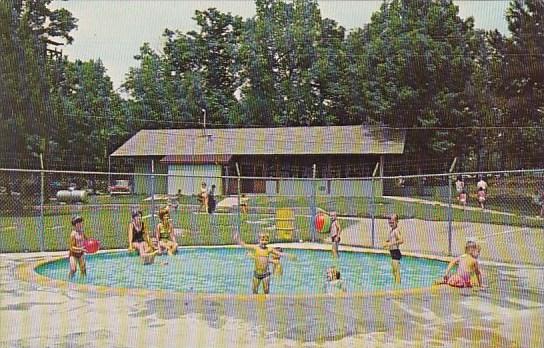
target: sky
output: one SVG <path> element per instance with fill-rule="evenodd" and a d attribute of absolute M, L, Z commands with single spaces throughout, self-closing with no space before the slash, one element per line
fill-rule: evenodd
<path fill-rule="evenodd" d="M 227 12 L 247 18 L 255 15 L 255 5 L 253 0 L 197 0 L 73 0 L 63 1 L 55 0 L 50 7 L 54 8 L 65 7 L 78 19 L 78 29 L 72 32 L 74 43 L 63 48 L 63 52 L 71 59 L 87 60 L 100 58 L 107 70 L 108 75 L 112 78 L 115 88 L 119 87 L 130 67 L 138 65 L 134 58 L 144 42 L 148 42 L 154 50 L 160 50 L 162 46 L 162 34 L 165 28 L 186 32 L 197 28 L 193 19 L 195 11 L 214 7 L 223 12 Z M 362 27 L 370 21 L 372 13 L 378 10 L 382 1 L 368 0 L 320 0 L 319 4 L 322 16 L 333 19 L 347 29 Z M 497 29 L 506 34 L 508 30 L 504 14 L 508 5 L 509 0 L 460 0 L 456 2 L 461 18 L 474 17 L 476 27 L 488 30 Z"/>

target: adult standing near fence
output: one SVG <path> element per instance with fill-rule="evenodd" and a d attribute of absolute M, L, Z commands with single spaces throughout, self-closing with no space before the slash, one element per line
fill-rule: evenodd
<path fill-rule="evenodd" d="M 198 199 L 200 203 L 199 211 L 202 211 L 203 208 L 205 212 L 208 212 L 208 194 L 207 185 L 204 181 L 201 184 L 200 190 L 198 194 Z"/>
<path fill-rule="evenodd" d="M 339 256 L 338 249 L 341 238 L 340 239 L 341 231 L 341 227 L 337 219 L 337 213 L 335 212 L 331 212 L 330 217 L 331 215 L 331 220 L 332 220 L 330 228 L 330 233 L 332 245 L 332 251 L 333 257 L 337 258 Z"/>
<path fill-rule="evenodd" d="M 208 194 L 208 213 L 210 214 L 214 213 L 216 206 L 216 202 L 215 193 L 216 185 L 212 185 L 210 190 Z"/>
<path fill-rule="evenodd" d="M 455 185 L 456 190 L 458 199 L 460 198 L 460 194 L 464 191 L 465 187 L 465 184 L 462 176 L 460 175 L 458 175 L 456 180 Z"/>
<path fill-rule="evenodd" d="M 488 186 L 485 180 L 483 175 L 480 175 L 479 180 L 477 183 L 477 190 L 479 190 L 481 188 L 485 191 L 487 192 L 487 188 Z"/>

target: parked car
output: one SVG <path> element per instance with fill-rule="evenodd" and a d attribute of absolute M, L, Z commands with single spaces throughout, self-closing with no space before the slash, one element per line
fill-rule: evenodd
<path fill-rule="evenodd" d="M 130 180 L 115 180 L 113 185 L 108 187 L 108 190 L 111 195 L 122 194 L 131 194 Z"/>

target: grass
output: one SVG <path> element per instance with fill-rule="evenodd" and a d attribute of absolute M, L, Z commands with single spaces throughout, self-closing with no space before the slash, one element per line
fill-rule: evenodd
<path fill-rule="evenodd" d="M 192 214 L 185 205 L 196 205 L 196 198 L 191 196 L 182 197 L 180 201 L 180 210 L 171 212 L 175 227 L 183 230 L 181 241 L 182 245 L 221 245 L 234 243 L 233 236 L 240 224 L 241 235 L 246 242 L 255 242 L 258 232 L 273 225 L 272 219 L 275 208 L 288 207 L 294 208 L 296 216 L 295 223 L 296 233 L 286 241 L 310 240 L 310 208 L 313 203 L 312 197 L 261 196 L 250 196 L 249 206 L 252 212 L 248 215 L 243 215 L 240 223 L 237 214 Z M 127 247 L 127 231 L 132 209 L 136 207 L 142 209 L 145 215 L 149 215 L 151 210 L 151 201 L 142 201 L 146 196 L 91 196 L 89 203 L 78 205 L 60 205 L 50 202 L 44 208 L 44 242 L 45 250 L 67 250 L 67 238 L 71 229 L 70 220 L 73 215 L 80 214 L 85 220 L 85 229 L 90 235 L 99 239 L 105 249 Z M 373 205 L 371 198 L 335 197 L 320 196 L 315 198 L 315 206 L 329 211 L 336 210 L 340 216 L 368 218 L 373 215 L 378 218 L 383 218 L 394 212 L 404 219 L 413 218 L 430 221 L 448 221 L 448 208 L 442 206 L 384 198 L 376 198 Z M 0 252 L 36 251 L 40 249 L 39 233 L 41 224 L 38 207 L 27 208 L 22 216 L 13 216 L 12 212 L 0 217 Z M 533 219 L 521 214 L 511 215 L 498 214 L 492 211 L 454 209 L 452 217 L 455 222 L 476 222 L 501 225 L 532 227 L 543 227 L 544 220 Z M 281 240 L 274 230 L 270 230 L 272 242 Z M 166 201 L 156 201 L 156 207 L 166 204 Z M 346 228 L 350 220 L 344 220 L 342 224 Z M 516 210 L 512 207 L 513 211 L 520 213 L 525 211 L 520 209 Z M 145 221 L 151 226 L 151 217 Z M 490 200 L 490 208 L 495 207 Z M 505 208 L 503 204 L 497 208 Z"/>
<path fill-rule="evenodd" d="M 104 249 L 119 248 L 127 248 L 127 231 L 131 216 L 131 206 L 106 206 L 98 208 L 79 206 L 65 206 L 55 210 L 55 213 L 49 212 L 43 218 L 45 229 L 44 247 L 45 251 L 64 250 L 68 249 L 68 236 L 71 230 L 70 220 L 73 215 L 78 214 L 84 218 L 84 229 L 88 235 L 100 240 Z M 271 215 L 256 214 L 242 215 L 242 222 L 239 224 L 237 214 L 196 214 L 183 210 L 170 212 L 175 228 L 182 230 L 182 235 L 178 239 L 182 245 L 214 245 L 235 244 L 234 236 L 240 224 L 240 235 L 248 243 L 256 242 L 257 236 L 264 224 L 252 224 L 244 221 L 248 220 L 262 222 L 269 222 L 268 227 L 272 225 Z M 36 251 L 40 250 L 40 242 L 39 235 L 41 220 L 39 215 L 34 216 L 0 217 L 0 252 L 11 252 Z M 310 240 L 310 218 L 298 215 L 295 219 L 295 227 L 296 231 L 291 238 L 282 239 L 274 230 L 270 230 L 271 242 L 288 241 L 293 241 L 301 239 Z M 153 225 L 152 218 L 148 217 L 145 221 L 148 227 Z M 149 215 L 150 211 L 144 208 L 143 215 Z M 157 217 L 154 222 L 159 222 Z"/>

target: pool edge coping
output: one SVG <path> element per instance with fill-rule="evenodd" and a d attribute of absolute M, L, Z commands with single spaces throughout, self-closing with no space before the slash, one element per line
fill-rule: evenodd
<path fill-rule="evenodd" d="M 345 298 L 386 297 L 402 297 L 408 295 L 414 295 L 444 293 L 452 293 L 456 290 L 442 285 L 434 285 L 416 288 L 350 292 L 329 294 L 325 293 L 313 294 L 239 294 L 197 293 L 173 291 L 169 290 L 116 287 L 111 287 L 99 285 L 73 283 L 67 280 L 54 279 L 37 273 L 35 268 L 67 258 L 66 254 L 62 256 L 56 251 L 54 256 L 43 253 L 38 254 L 43 259 L 26 263 L 16 266 L 15 274 L 18 279 L 26 282 L 64 290 L 73 290 L 85 293 L 96 293 L 101 295 L 149 297 L 153 296 L 162 298 L 171 297 L 183 299 L 214 300 L 261 301 L 265 300 L 282 299 L 301 300 Z M 271 248 L 278 245 L 288 249 L 329 251 L 328 247 L 317 243 L 307 244 L 303 247 L 297 243 L 270 243 Z M 343 246 L 340 251 L 369 253 L 374 254 L 389 254 L 387 250 L 372 249 L 363 247 Z M 406 252 L 404 256 L 445 262 L 449 262 L 453 257 L 440 256 Z M 237 245 L 223 245 L 221 246 L 191 246 L 181 247 L 181 249 L 220 248 L 242 248 Z M 126 251 L 128 249 L 113 249 L 98 252 L 105 254 L 114 254 Z M 503 266 L 513 266 L 508 263 Z"/>

